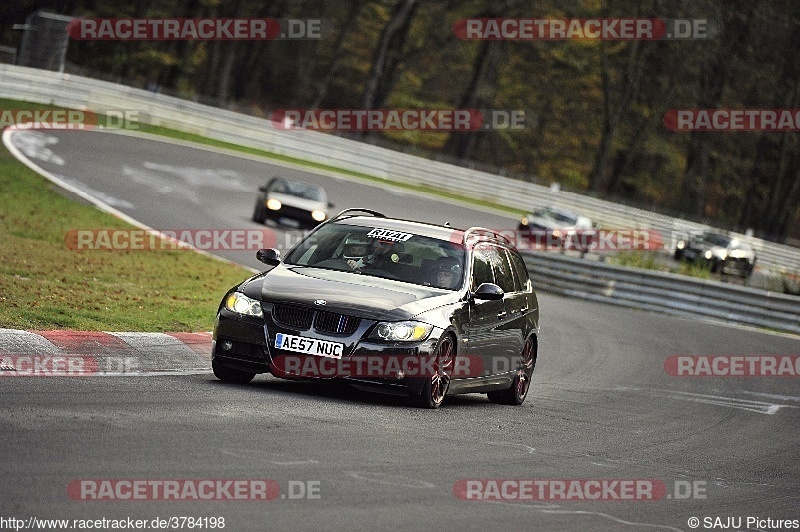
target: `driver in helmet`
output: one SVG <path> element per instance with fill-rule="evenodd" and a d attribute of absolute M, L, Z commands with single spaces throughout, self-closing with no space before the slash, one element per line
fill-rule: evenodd
<path fill-rule="evenodd" d="M 357 270 L 367 265 L 369 261 L 368 257 L 370 250 L 370 242 L 366 237 L 359 235 L 349 235 L 345 241 L 342 252 L 342 258 L 352 269 Z"/>
<path fill-rule="evenodd" d="M 435 275 L 435 286 L 447 289 L 453 289 L 457 287 L 461 280 L 461 267 L 457 260 L 448 256 L 437 261 L 434 267 Z"/>

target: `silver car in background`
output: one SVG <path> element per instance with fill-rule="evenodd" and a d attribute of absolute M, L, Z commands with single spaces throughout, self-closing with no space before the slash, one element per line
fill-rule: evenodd
<path fill-rule="evenodd" d="M 525 216 L 521 218 L 518 228 L 519 236 L 528 238 L 531 242 L 549 249 L 556 248 L 560 250 L 576 250 L 584 253 L 590 250 L 597 239 L 597 232 L 590 218 L 565 209 L 553 206 L 545 206 L 534 210 Z"/>

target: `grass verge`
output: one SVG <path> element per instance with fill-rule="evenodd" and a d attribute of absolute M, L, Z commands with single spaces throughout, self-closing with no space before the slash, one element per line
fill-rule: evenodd
<path fill-rule="evenodd" d="M 128 224 L 91 206 L 79 204 L 60 195 L 51 183 L 22 164 L 3 147 L 0 151 L 0 289 L 0 327 L 22 329 L 65 329 L 123 331 L 206 331 L 212 328 L 217 305 L 227 289 L 249 275 L 248 270 L 190 251 L 72 251 L 65 245 L 64 236 L 69 230 L 79 228 L 132 228 Z"/>

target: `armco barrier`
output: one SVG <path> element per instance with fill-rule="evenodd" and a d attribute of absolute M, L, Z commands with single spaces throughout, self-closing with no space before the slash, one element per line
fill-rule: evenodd
<path fill-rule="evenodd" d="M 531 253 L 524 255 L 535 289 L 575 297 L 643 309 L 653 310 L 681 316 L 707 318 L 763 327 L 800 334 L 800 298 L 711 280 L 701 280 L 669 273 L 616 266 L 555 253 Z"/>
<path fill-rule="evenodd" d="M 708 229 L 704 225 L 673 218 L 575 193 L 551 190 L 547 187 L 430 160 L 314 131 L 288 131 L 277 129 L 267 120 L 143 90 L 83 77 L 10 65 L 0 65 L 0 97 L 99 111 L 114 109 L 137 111 L 144 122 L 199 134 L 218 140 L 234 143 L 401 182 L 434 186 L 475 198 L 480 198 L 523 210 L 530 210 L 532 206 L 550 204 L 579 210 L 605 226 L 621 228 L 654 229 L 663 233 L 667 247 L 672 243 L 669 234 Z M 751 242 L 759 257 L 759 265 L 780 271 L 797 273 L 800 269 L 800 249 L 753 238 Z"/>

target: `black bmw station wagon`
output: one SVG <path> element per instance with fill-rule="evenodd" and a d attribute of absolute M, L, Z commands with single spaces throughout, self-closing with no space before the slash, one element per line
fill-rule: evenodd
<path fill-rule="evenodd" d="M 218 309 L 213 339 L 212 364 L 214 374 L 223 381 L 247 383 L 259 372 L 290 379 L 338 379 L 360 389 L 410 396 L 420 406 L 438 409 L 447 394 L 486 393 L 491 402 L 520 406 L 527 396 L 538 353 L 539 315 L 538 301 L 522 257 L 507 238 L 493 231 L 477 227 L 465 230 L 387 217 L 369 209 L 347 209 L 314 229 L 283 257 L 277 249 L 258 250 L 257 257 L 269 267 L 228 291 Z"/>

